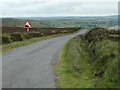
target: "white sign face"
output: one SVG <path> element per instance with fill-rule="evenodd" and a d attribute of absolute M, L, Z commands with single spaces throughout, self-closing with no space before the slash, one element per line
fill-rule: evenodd
<path fill-rule="evenodd" d="M 32 26 L 29 21 L 26 21 L 25 25 L 24 23 L 24 28 L 32 28 Z"/>

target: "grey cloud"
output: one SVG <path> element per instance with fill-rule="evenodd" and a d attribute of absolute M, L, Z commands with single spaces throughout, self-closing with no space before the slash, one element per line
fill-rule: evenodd
<path fill-rule="evenodd" d="M 59 15 L 65 16 L 63 15 L 79 15 L 77 16 L 82 15 L 100 15 L 115 14 L 117 13 L 117 9 L 116 5 L 118 4 L 114 3 L 106 3 L 108 2 L 100 3 L 93 3 L 95 2 L 91 3 L 77 2 L 62 2 L 58 3 L 52 2 L 54 3 L 46 2 L 23 2 L 19 3 L 8 3 L 4 4 L 2 9 L 3 13 L 3 16 L 50 16 L 48 15 L 52 16 Z M 112 5 L 114 6 L 111 6 Z"/>

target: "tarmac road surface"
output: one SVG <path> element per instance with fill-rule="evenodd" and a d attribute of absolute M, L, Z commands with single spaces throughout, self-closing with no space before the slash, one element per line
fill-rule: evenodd
<path fill-rule="evenodd" d="M 83 34 L 88 30 L 82 30 L 78 32 L 73 34 L 59 37 L 43 41 L 38 42 L 30 45 L 19 48 L 16 49 L 3 55 L 2 58 L 2 88 L 55 88 L 55 81 L 56 79 L 54 73 L 54 66 L 57 60 L 58 54 L 60 50 L 65 44 L 69 40 L 77 35 L 82 34 Z"/>

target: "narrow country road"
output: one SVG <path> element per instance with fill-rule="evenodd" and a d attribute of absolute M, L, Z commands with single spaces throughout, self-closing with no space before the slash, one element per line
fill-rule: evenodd
<path fill-rule="evenodd" d="M 82 34 L 86 32 L 88 30 L 80 30 L 82 31 L 73 34 L 60 37 L 55 38 L 53 39 L 42 41 L 26 46 L 19 48 L 16 49 L 10 52 L 3 55 L 2 58 L 2 87 L 5 88 L 55 88 L 55 82 L 54 67 L 55 64 L 58 56 L 58 54 L 60 50 L 67 41 L 75 36 L 79 34 Z"/>

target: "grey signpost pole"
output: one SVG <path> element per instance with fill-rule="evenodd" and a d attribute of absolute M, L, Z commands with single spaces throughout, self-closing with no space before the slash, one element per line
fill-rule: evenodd
<path fill-rule="evenodd" d="M 29 28 L 27 28 L 27 32 L 29 32 Z"/>

